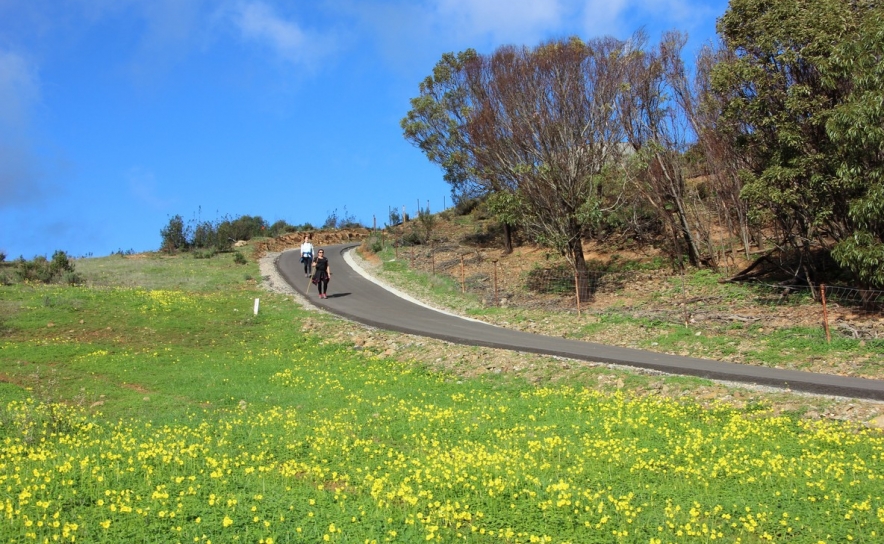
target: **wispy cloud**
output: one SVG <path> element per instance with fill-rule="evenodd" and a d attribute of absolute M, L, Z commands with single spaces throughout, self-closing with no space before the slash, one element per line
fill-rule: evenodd
<path fill-rule="evenodd" d="M 13 52 L 0 50 L 0 130 L 24 130 L 27 126 L 32 107 L 38 101 L 40 96 L 38 75 L 35 67 L 22 56 Z"/>
<path fill-rule="evenodd" d="M 402 68 L 404 72 L 438 57 L 442 52 L 462 50 L 469 47 L 488 52 L 501 45 L 510 44 L 533 46 L 546 39 L 575 35 L 587 38 L 609 35 L 625 39 L 644 26 L 652 37 L 662 30 L 678 29 L 691 33 L 701 25 L 706 33 L 700 39 L 707 39 L 711 21 L 727 7 L 727 0 L 660 0 L 654 3 L 643 0 L 375 0 L 371 2 L 360 0 L 334 0 L 333 5 L 337 18 L 350 22 L 360 38 L 375 45 L 381 57 L 390 64 Z"/>
<path fill-rule="evenodd" d="M 517 41 L 523 44 L 526 40 L 533 41 L 547 31 L 560 27 L 568 8 L 566 0 L 437 0 L 433 10 L 435 16 L 454 31 L 465 37 L 471 37 L 487 35 L 497 42 Z"/>
<path fill-rule="evenodd" d="M 165 198 L 158 194 L 158 189 L 156 179 L 154 173 L 143 167 L 137 166 L 132 168 L 127 172 L 126 177 L 131 194 L 142 204 L 157 210 L 165 210 L 171 207 L 173 203 L 173 199 Z"/>
<path fill-rule="evenodd" d="M 35 68 L 25 57 L 12 52 L 0 50 L 0 207 L 8 207 L 16 204 L 37 200 L 42 196 L 38 183 L 40 176 L 38 162 L 31 147 L 30 125 L 32 111 L 40 97 L 39 77 Z"/>
<path fill-rule="evenodd" d="M 297 22 L 279 15 L 272 5 L 260 0 L 254 0 L 235 3 L 230 11 L 231 20 L 245 40 L 257 43 L 269 48 L 280 58 L 293 64 L 310 66 L 337 49 L 334 38 L 330 34 L 317 32 L 306 28 Z"/>

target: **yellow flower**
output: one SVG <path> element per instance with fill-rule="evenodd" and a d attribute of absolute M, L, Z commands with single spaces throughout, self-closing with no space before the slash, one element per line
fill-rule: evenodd
<path fill-rule="evenodd" d="M 233 521 L 229 516 L 225 516 L 222 523 L 223 527 L 228 527 L 233 524 Z"/>
<path fill-rule="evenodd" d="M 111 520 L 106 520 L 100 523 L 100 524 L 102 528 L 107 529 L 109 528 L 111 524 Z"/>

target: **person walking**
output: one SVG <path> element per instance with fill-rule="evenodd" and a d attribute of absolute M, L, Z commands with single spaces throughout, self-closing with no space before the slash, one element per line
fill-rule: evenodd
<path fill-rule="evenodd" d="M 301 253 L 301 261 L 304 266 L 305 277 L 311 276 L 311 269 L 313 261 L 314 251 L 314 247 L 311 241 L 312 237 L 308 232 L 305 237 L 300 249 Z"/>
<path fill-rule="evenodd" d="M 319 293 L 319 297 L 323 299 L 327 299 L 327 289 L 331 274 L 329 263 L 324 254 L 324 250 L 318 249 L 317 256 L 313 263 L 314 269 L 314 276 L 313 280 L 317 285 Z"/>

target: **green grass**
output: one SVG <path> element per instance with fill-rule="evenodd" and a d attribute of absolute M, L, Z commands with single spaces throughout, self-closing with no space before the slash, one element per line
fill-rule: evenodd
<path fill-rule="evenodd" d="M 254 279 L 259 276 L 257 264 L 253 261 L 243 265 L 234 262 L 234 253 L 218 253 L 210 258 L 195 258 L 193 254 L 186 253 L 170 256 L 160 253 L 137 254 L 133 257 L 115 256 L 100 258 L 79 259 L 75 261 L 76 271 L 83 275 L 91 286 L 117 286 L 142 287 L 146 289 L 178 289 L 199 292 L 218 289 L 242 288 L 248 278 Z"/>
<path fill-rule="evenodd" d="M 868 361 L 868 364 L 880 364 L 884 346 L 884 340 L 871 340 L 863 342 L 836 337 L 827 343 L 823 329 L 800 327 L 791 327 L 783 329 L 765 330 L 756 325 L 728 325 L 712 331 L 701 331 L 696 328 L 658 320 L 634 318 L 619 312 L 607 312 L 597 315 L 597 321 L 582 326 L 575 337 L 589 340 L 593 340 L 615 327 L 621 330 L 624 337 L 629 338 L 633 347 L 669 353 L 684 354 L 709 358 L 728 359 L 738 353 L 745 362 L 766 366 L 793 366 L 802 369 L 804 362 L 816 359 L 829 359 L 838 361 L 853 360 Z M 747 336 L 754 341 L 750 344 L 742 342 Z"/>
<path fill-rule="evenodd" d="M 575 385 L 536 387 L 517 380 L 458 378 L 413 364 L 372 356 L 300 332 L 308 313 L 284 297 L 266 294 L 218 258 L 195 260 L 184 257 L 156 259 L 155 269 L 137 268 L 151 288 L 129 286 L 133 276 L 117 263 L 87 265 L 106 274 L 102 287 L 9 286 L 0 288 L 0 303 L 6 311 L 0 345 L 0 540 L 11 542 L 360 542 L 704 542 L 708 541 L 875 542 L 884 527 L 884 435 L 849 424 L 770 416 L 762 402 L 743 410 L 628 394 L 629 379 L 621 390 L 607 395 Z M 205 266 L 204 275 L 218 279 L 217 289 L 199 280 L 186 290 L 172 286 L 191 281 L 191 266 Z M 310 315 L 334 331 L 336 318 Z M 673 378 L 672 385 L 693 386 L 696 378 Z M 251 313 L 256 296 L 262 300 L 260 315 Z M 669 330 L 680 341 L 692 341 L 677 329 Z"/>
<path fill-rule="evenodd" d="M 591 306 L 586 312 L 593 317 L 591 322 L 576 318 L 572 313 L 486 306 L 474 295 L 460 293 L 459 285 L 448 276 L 435 276 L 409 267 L 406 251 L 402 250 L 397 261 L 391 248 L 379 254 L 384 262 L 379 274 L 389 278 L 391 283 L 434 303 L 471 317 L 517 325 L 529 319 L 542 320 L 552 317 L 557 323 L 556 334 L 603 343 L 614 343 L 647 350 L 705 358 L 731 360 L 764 366 L 794 368 L 824 371 L 829 368 L 837 368 L 871 378 L 879 378 L 884 360 L 884 339 L 870 339 L 861 341 L 836 335 L 827 343 L 823 327 L 790 327 L 759 331 L 758 325 L 710 321 L 684 326 L 684 312 L 661 312 L 660 318 L 633 317 L 642 310 L 641 301 L 628 304 L 615 302 L 603 310 L 595 311 Z M 707 270 L 698 270 L 689 274 L 669 278 L 669 289 L 647 295 L 664 308 L 688 298 L 695 301 L 697 309 L 708 312 L 739 313 L 748 305 L 756 308 L 768 301 L 773 306 L 784 304 L 819 307 L 808 294 L 791 294 L 785 301 L 779 300 L 779 294 L 767 287 L 721 282 L 723 275 Z M 619 270 L 630 262 L 615 258 L 612 267 Z"/>
<path fill-rule="evenodd" d="M 450 276 L 442 274 L 432 274 L 412 269 L 409 265 L 409 249 L 400 248 L 398 258 L 394 249 L 389 247 L 376 254 L 382 260 L 382 267 L 377 271 L 382 280 L 391 276 L 395 278 L 394 284 L 423 299 L 432 301 L 466 314 L 482 306 L 476 296 L 469 293 L 463 295 L 459 282 Z"/>

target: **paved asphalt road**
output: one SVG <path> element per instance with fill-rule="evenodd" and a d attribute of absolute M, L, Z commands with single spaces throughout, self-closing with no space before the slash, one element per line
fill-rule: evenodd
<path fill-rule="evenodd" d="M 860 398 L 884 400 L 884 381 L 769 368 L 670 355 L 522 332 L 498 327 L 431 309 L 402 297 L 369 279 L 352 267 L 344 255 L 357 244 L 345 244 L 324 247 L 332 275 L 327 299 L 319 299 L 315 288 L 304 275 L 298 251 L 286 251 L 277 259 L 277 268 L 288 283 L 317 306 L 344 317 L 379 328 L 436 338 L 456 343 L 560 356 L 572 359 L 619 364 L 656 370 L 674 374 L 765 385 L 823 394 Z"/>

